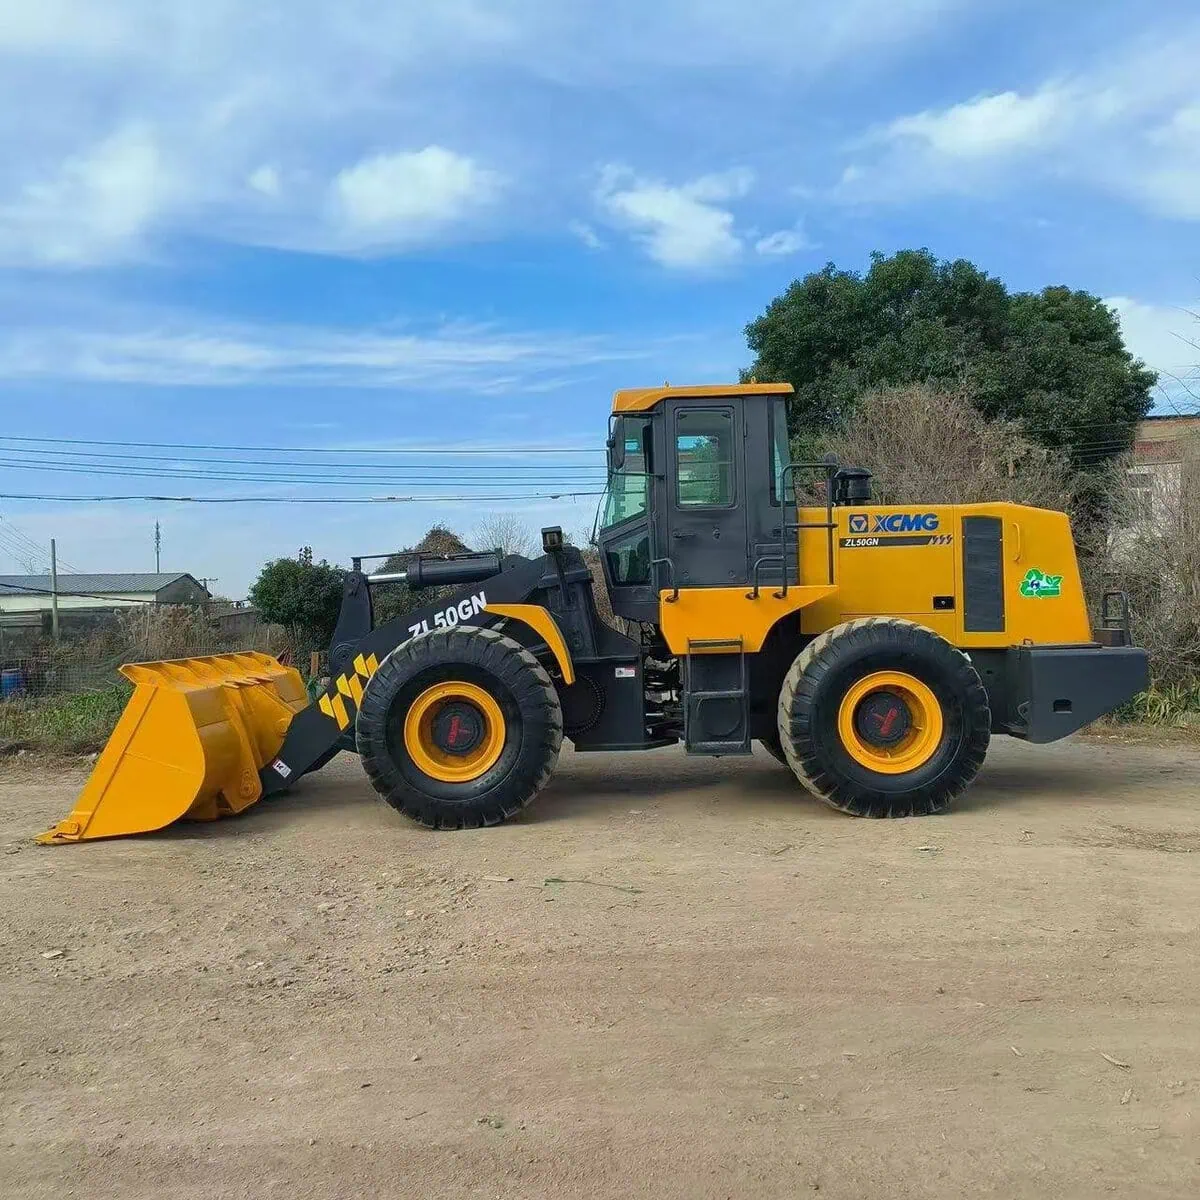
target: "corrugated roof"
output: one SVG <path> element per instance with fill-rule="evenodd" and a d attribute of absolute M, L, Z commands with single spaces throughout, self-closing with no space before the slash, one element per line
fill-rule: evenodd
<path fill-rule="evenodd" d="M 57 579 L 59 593 L 85 593 L 94 595 L 156 593 L 181 578 L 191 578 L 187 572 L 167 573 L 127 573 L 59 574 Z M 0 575 L 0 592 L 50 593 L 50 579 L 48 574 L 35 575 Z"/>

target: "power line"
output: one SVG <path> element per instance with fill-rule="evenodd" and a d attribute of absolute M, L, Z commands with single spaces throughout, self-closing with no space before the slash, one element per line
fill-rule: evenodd
<path fill-rule="evenodd" d="M 377 486 L 389 482 L 389 478 L 322 475 L 304 475 L 288 473 L 246 473 L 231 471 L 201 471 L 165 468 L 153 470 L 102 465 L 31 463 L 0 458 L 0 466 L 17 470 L 76 475 L 132 478 L 208 480 L 223 482 L 264 483 L 327 486 Z M 415 486 L 452 484 L 464 488 L 546 483 L 550 485 L 560 480 L 568 484 L 603 482 L 604 473 L 573 473 L 569 476 L 560 474 L 547 480 L 512 480 L 500 475 L 448 478 L 445 471 L 432 475 L 399 477 L 394 482 Z"/>
<path fill-rule="evenodd" d="M 47 548 L 35 541 L 10 519 L 0 515 L 0 535 L 5 535 L 0 541 L 18 563 L 35 555 L 41 557 L 47 556 Z M 81 573 L 78 568 L 63 559 L 59 559 L 70 572 Z"/>
<path fill-rule="evenodd" d="M 15 540 L 8 537 L 0 527 L 0 547 L 4 550 L 19 564 L 23 564 L 27 561 L 32 559 L 32 555 L 25 546 Z"/>
<path fill-rule="evenodd" d="M 482 447 L 478 446 L 460 447 L 447 446 L 431 447 L 399 447 L 340 448 L 249 446 L 83 439 L 0 435 L 0 440 L 41 444 L 84 445 L 124 448 L 201 450 L 221 452 L 334 454 L 407 454 L 440 455 L 496 454 L 503 455 L 565 453 L 570 454 L 596 454 L 605 452 L 603 443 L 585 447 L 515 446 Z"/>
<path fill-rule="evenodd" d="M 46 553 L 47 548 L 37 543 L 22 530 L 6 518 L 0 517 L 0 521 L 4 523 L 0 528 L 6 535 L 10 543 L 21 547 L 31 553 Z"/>
<path fill-rule="evenodd" d="M 225 469 L 245 467 L 302 467 L 309 471 L 328 469 L 376 470 L 389 472 L 436 469 L 436 463 L 374 463 L 364 462 L 327 464 L 283 459 L 226 459 L 200 458 L 182 455 L 117 454 L 93 451 L 37 450 L 0 446 L 0 454 L 36 456 L 35 461 L 41 462 L 47 455 L 71 465 L 94 465 L 85 460 L 95 459 L 129 461 L 146 464 L 186 463 L 213 466 Z M 505 472 L 522 471 L 545 471 L 557 469 L 591 471 L 604 470 L 602 464 L 539 464 L 505 464 L 502 468 Z"/>
<path fill-rule="evenodd" d="M 271 496 L 230 496 L 208 497 L 165 495 L 137 495 L 133 494 L 68 496 L 53 494 L 0 493 L 0 499 L 11 500 L 65 503 L 146 502 L 214 504 L 251 504 L 255 503 L 282 504 L 406 504 L 548 500 L 567 500 L 604 495 L 603 491 L 565 489 L 551 493 L 496 495 L 381 496 L 349 497 Z"/>
<path fill-rule="evenodd" d="M 299 470 L 268 471 L 259 465 L 239 461 L 148 459 L 131 462 L 90 461 L 79 456 L 68 458 L 48 451 L 34 456 L 0 446 L 0 455 L 23 455 L 0 459 L 4 465 L 28 469 L 68 469 L 76 471 L 123 474 L 187 474 L 202 478 L 233 474 L 322 481 L 333 478 L 370 480 L 381 474 L 390 478 L 405 476 L 413 472 L 436 473 L 436 479 L 443 480 L 457 468 L 437 463 L 411 464 L 322 464 L 300 463 L 267 465 L 303 468 Z M 475 468 L 459 467 L 458 472 L 471 479 L 487 476 L 507 478 L 514 474 L 533 471 L 543 476 L 567 473 L 586 476 L 604 475 L 604 465 L 567 464 L 508 467 L 495 464 Z"/>

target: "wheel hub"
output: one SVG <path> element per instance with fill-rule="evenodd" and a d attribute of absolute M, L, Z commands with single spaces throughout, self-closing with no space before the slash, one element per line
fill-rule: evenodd
<path fill-rule="evenodd" d="M 901 743 L 912 728 L 912 714 L 903 696 L 893 690 L 880 690 L 872 693 L 861 701 L 854 714 L 855 730 L 864 741 L 872 746 L 891 747 Z"/>
<path fill-rule="evenodd" d="M 484 736 L 485 727 L 482 715 L 474 706 L 463 702 L 450 702 L 441 707 L 432 723 L 432 739 L 437 748 L 447 754 L 463 757 L 468 755 L 477 747 Z"/>
<path fill-rule="evenodd" d="M 507 738 L 506 722 L 499 702 L 486 688 L 464 680 L 449 680 L 429 687 L 415 698 L 404 717 L 403 734 L 405 752 L 418 770 L 441 783 L 466 783 L 480 777 L 493 767 L 503 753 Z"/>
<path fill-rule="evenodd" d="M 933 757 L 942 741 L 945 725 L 941 703 L 929 685 L 910 673 L 896 670 L 881 670 L 862 676 L 848 687 L 840 703 L 837 716 L 839 738 L 848 755 L 861 767 L 883 774 L 897 775 L 918 769 Z"/>

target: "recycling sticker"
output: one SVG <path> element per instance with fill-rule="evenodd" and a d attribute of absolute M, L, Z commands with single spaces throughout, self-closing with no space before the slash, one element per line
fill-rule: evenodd
<path fill-rule="evenodd" d="M 1062 584 L 1062 575 L 1049 575 L 1038 569 L 1034 568 L 1029 570 L 1020 584 L 1019 590 L 1022 596 L 1030 598 L 1055 598 L 1061 596 Z"/>

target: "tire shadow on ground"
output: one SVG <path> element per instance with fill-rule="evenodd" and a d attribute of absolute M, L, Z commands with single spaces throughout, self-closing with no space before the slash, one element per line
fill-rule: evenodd
<path fill-rule="evenodd" d="M 1132 796 L 1141 793 L 1149 802 L 1153 799 L 1156 776 L 1142 763 L 1123 765 L 1117 761 L 1093 762 L 1039 760 L 1032 755 L 1019 762 L 986 763 L 974 784 L 954 800 L 950 811 L 978 811 L 1018 804 L 1024 807 L 1045 805 L 1068 806 L 1072 804 L 1119 807 L 1127 805 Z"/>
<path fill-rule="evenodd" d="M 781 810 L 793 811 L 799 805 L 830 812 L 799 784 L 791 772 L 768 757 L 713 759 L 685 758 L 675 754 L 656 759 L 652 775 L 642 768 L 622 769 L 632 755 L 612 755 L 612 771 L 572 770 L 573 760 L 567 759 L 555 773 L 547 787 L 517 819 L 528 824 L 568 820 L 582 814 L 621 810 L 666 801 L 674 808 L 706 809 L 717 803 L 753 802 L 759 809 L 777 804 Z"/>

